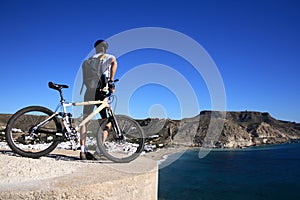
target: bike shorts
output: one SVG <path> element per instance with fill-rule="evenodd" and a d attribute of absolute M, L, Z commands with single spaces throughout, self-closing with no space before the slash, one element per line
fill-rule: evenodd
<path fill-rule="evenodd" d="M 106 98 L 101 91 L 97 90 L 96 91 L 93 89 L 91 89 L 86 91 L 84 97 L 84 101 L 95 101 L 99 100 L 103 101 Z M 99 105 L 85 105 L 83 109 L 83 115 L 84 119 L 86 117 L 93 112 L 94 108 L 97 107 L 97 108 L 102 104 L 97 104 Z M 107 108 L 103 108 L 99 113 L 102 119 L 108 118 Z"/>

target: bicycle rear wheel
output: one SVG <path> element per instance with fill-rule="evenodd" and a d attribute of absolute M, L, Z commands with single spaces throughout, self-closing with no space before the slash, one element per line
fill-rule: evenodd
<path fill-rule="evenodd" d="M 20 155 L 25 157 L 36 158 L 43 156 L 49 153 L 56 148 L 59 142 L 58 138 L 55 134 L 61 131 L 61 125 L 57 117 L 54 117 L 44 123 L 36 129 L 36 125 L 37 125 L 49 118 L 53 113 L 52 111 L 44 107 L 36 106 L 31 106 L 22 109 L 15 113 L 9 120 L 7 125 L 5 134 L 6 140 L 11 149 L 16 153 Z"/>
<path fill-rule="evenodd" d="M 127 116 L 123 115 L 116 115 L 118 116 L 111 117 L 110 120 L 112 124 L 112 128 L 110 129 L 106 140 L 103 143 L 103 131 L 109 119 L 101 120 L 100 127 L 97 134 L 97 144 L 101 152 L 105 157 L 114 162 L 121 163 L 126 163 L 131 161 L 137 158 L 143 150 L 144 148 L 145 139 L 143 131 L 137 122 L 131 118 Z M 123 134 L 124 137 L 121 139 L 116 136 L 116 126 L 119 126 L 119 128 Z"/>

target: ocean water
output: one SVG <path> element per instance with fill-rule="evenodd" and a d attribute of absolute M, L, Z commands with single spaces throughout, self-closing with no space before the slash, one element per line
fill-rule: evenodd
<path fill-rule="evenodd" d="M 284 144 L 249 148 L 237 150 L 217 150 L 211 151 L 208 155 L 201 159 L 198 157 L 199 151 L 195 150 L 185 152 L 179 157 L 175 154 L 168 157 L 166 162 L 176 158 L 176 160 L 166 167 L 162 167 L 159 171 L 159 200 L 182 200 L 186 199 L 191 200 L 204 200 L 208 199 L 217 200 L 235 199 L 239 200 L 278 199 L 300 199 L 300 142 L 293 144 Z"/>

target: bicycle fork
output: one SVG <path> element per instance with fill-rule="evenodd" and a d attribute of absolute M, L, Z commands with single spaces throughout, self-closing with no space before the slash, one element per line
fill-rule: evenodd
<path fill-rule="evenodd" d="M 114 114 L 111 112 L 110 111 L 110 116 L 112 120 L 113 125 L 112 123 L 112 125 L 114 130 L 116 134 L 117 139 L 122 140 L 126 139 L 124 134 L 120 128 L 118 123 L 117 122 L 117 121 Z"/>

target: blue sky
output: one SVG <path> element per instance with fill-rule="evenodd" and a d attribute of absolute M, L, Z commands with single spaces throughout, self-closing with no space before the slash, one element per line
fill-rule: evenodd
<path fill-rule="evenodd" d="M 239 0 L 185 1 L 83 1 L 59 0 L 44 1 L 0 0 L 0 25 L 1 29 L 0 46 L 0 58 L 1 74 L 0 85 L 2 93 L 0 113 L 12 113 L 25 106 L 32 105 L 42 105 L 54 109 L 58 102 L 56 92 L 49 89 L 46 84 L 50 81 L 68 84 L 72 87 L 65 92 L 67 100 L 72 100 L 73 85 L 82 61 L 89 54 L 96 39 L 102 38 L 106 39 L 124 31 L 144 27 L 161 27 L 177 31 L 186 35 L 199 43 L 211 57 L 216 65 L 222 78 L 226 92 L 226 110 L 231 111 L 241 111 L 245 110 L 267 112 L 277 119 L 300 122 L 300 86 L 299 82 L 300 46 L 300 1 Z M 156 84 L 144 85 L 134 92 L 129 103 L 130 115 L 136 118 L 145 118 L 161 112 L 169 118 L 192 117 L 201 111 L 211 109 L 210 95 L 202 78 L 193 68 L 190 63 L 174 54 L 155 49 L 146 49 L 131 52 L 118 58 L 119 64 L 118 79 L 137 66 L 149 63 L 159 63 L 170 66 L 179 72 L 188 80 L 192 87 L 199 103 L 199 107 L 191 107 L 189 112 L 181 113 L 180 108 L 180 101 L 189 106 L 189 96 L 184 100 L 176 98 L 176 93 L 169 88 Z M 172 79 L 167 74 L 165 78 Z"/>

